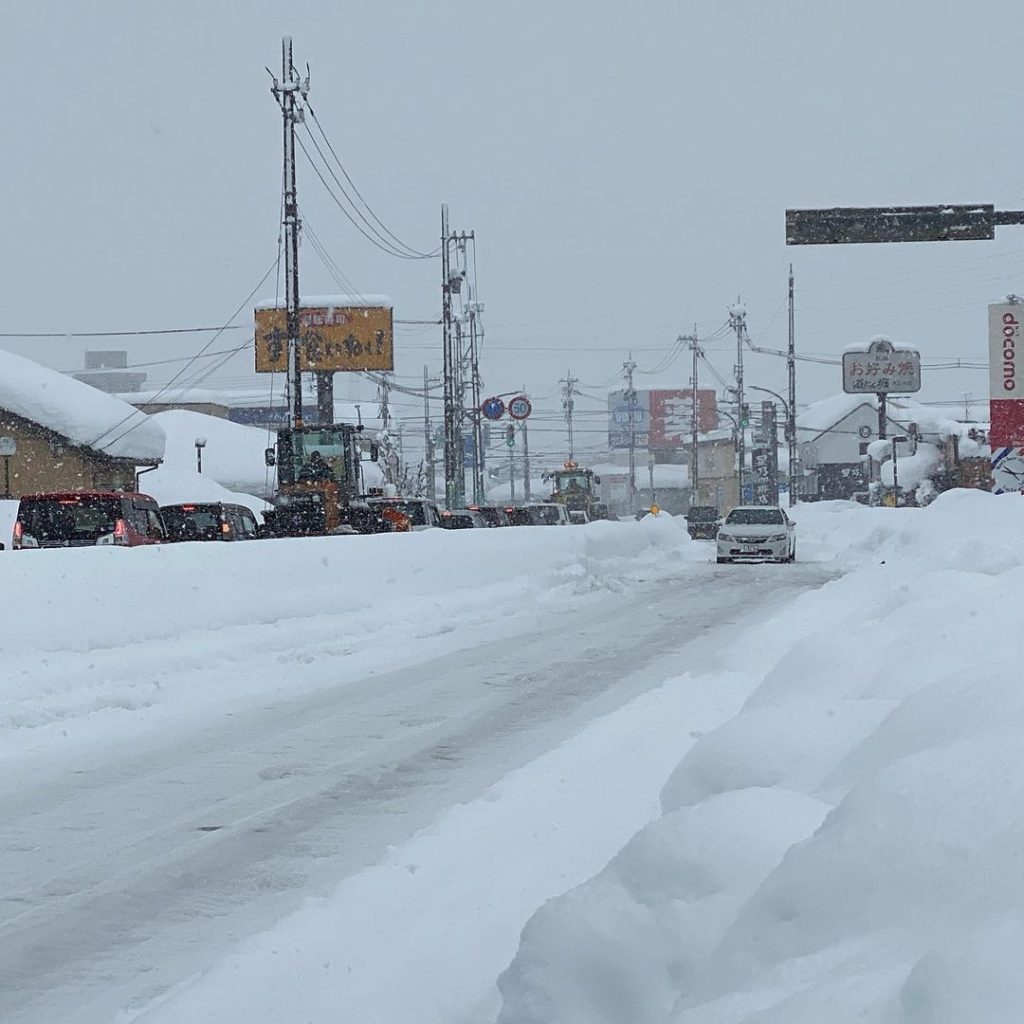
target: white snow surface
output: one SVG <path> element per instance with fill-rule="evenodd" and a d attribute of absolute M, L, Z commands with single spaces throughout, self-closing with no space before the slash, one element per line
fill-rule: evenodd
<path fill-rule="evenodd" d="M 503 1024 L 727 1024 L 963 1024 L 1017 1024 L 1024 996 L 1018 956 L 1024 936 L 1024 893 L 1019 884 L 1024 715 L 1015 642 L 1024 625 L 1024 502 L 1017 496 L 953 490 L 923 509 L 870 508 L 842 502 L 797 506 L 798 560 L 832 566 L 839 578 L 743 625 L 711 669 L 669 677 L 427 827 L 267 931 L 239 940 L 235 951 L 149 1005 L 123 1010 L 117 1024 L 220 1020 L 384 1023 L 499 1021 Z M 219 545 L 0 554 L 5 590 L 20 597 L 5 613 L 0 649 L 8 671 L 0 684 L 0 760 L 10 768 L 60 756 L 68 745 L 116 743 L 126 730 L 146 735 L 261 701 L 278 683 L 277 673 L 224 673 L 213 688 L 195 656 L 175 647 L 181 638 L 311 616 L 327 602 L 359 611 L 347 635 L 331 625 L 331 644 L 369 650 L 414 621 L 426 632 L 448 623 L 454 653 L 463 620 L 474 630 L 494 608 L 560 606 L 602 587 L 627 593 L 709 557 L 711 548 L 688 540 L 681 520 L 663 515 L 629 523 Z M 149 649 L 166 646 L 169 662 L 153 679 L 134 673 L 125 635 Z M 231 601 L 190 601 L 198 572 L 211 575 Z M 144 602 L 109 604 L 147 579 L 160 580 Z M 706 581 L 752 572 L 755 566 L 727 566 Z M 567 853 L 557 835 L 586 836 Z"/>
<path fill-rule="evenodd" d="M 237 424 L 221 418 L 184 410 L 172 410 L 154 414 L 151 418 L 163 429 L 167 439 L 165 461 L 161 468 L 142 478 L 147 487 L 160 489 L 170 475 L 197 468 L 195 442 L 198 437 L 206 440 L 202 452 L 202 474 L 229 490 L 254 495 L 263 495 L 274 488 L 274 472 L 265 465 L 265 449 L 274 446 L 275 436 L 264 429 Z M 190 495 L 179 500 L 193 500 Z M 201 480 L 195 483 L 200 486 L 205 482 Z"/>
<path fill-rule="evenodd" d="M 144 462 L 162 458 L 164 453 L 164 435 L 159 426 L 127 403 L 78 380 L 6 351 L 0 351 L 0 408 L 42 425 L 80 446 L 96 449 L 114 457 L 137 459 Z"/>

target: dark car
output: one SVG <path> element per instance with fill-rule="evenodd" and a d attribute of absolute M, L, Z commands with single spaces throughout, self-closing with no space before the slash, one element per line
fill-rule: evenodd
<path fill-rule="evenodd" d="M 441 511 L 441 517 L 440 524 L 442 528 L 455 530 L 456 529 L 486 528 L 488 524 L 476 511 L 469 509 L 458 509 L 450 510 L 446 509 Z"/>
<path fill-rule="evenodd" d="M 166 526 L 169 540 L 174 542 L 193 541 L 236 541 L 256 539 L 261 533 L 255 515 L 248 507 L 230 503 L 211 502 L 207 503 L 186 503 L 162 506 L 160 510 Z"/>
<path fill-rule="evenodd" d="M 511 521 L 507 511 L 504 507 L 495 505 L 470 505 L 470 510 L 477 512 L 485 520 L 487 527 L 499 527 L 511 525 Z"/>
<path fill-rule="evenodd" d="M 717 535 L 721 519 L 720 510 L 714 506 L 691 506 L 686 515 L 687 527 L 690 537 L 696 539 L 714 539 Z"/>
<path fill-rule="evenodd" d="M 12 550 L 47 548 L 99 546 L 137 546 L 162 543 L 167 539 L 165 526 L 155 499 L 148 495 L 136 493 L 92 491 L 25 494 L 20 501 L 12 539 Z"/>

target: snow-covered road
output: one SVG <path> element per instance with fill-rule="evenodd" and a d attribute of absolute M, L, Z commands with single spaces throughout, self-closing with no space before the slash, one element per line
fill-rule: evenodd
<path fill-rule="evenodd" d="M 180 609 L 182 630 L 169 628 L 165 608 L 198 588 L 177 584 L 205 558 L 196 603 L 217 600 L 217 570 L 243 575 L 270 551 L 302 554 L 315 564 L 338 555 L 338 541 L 117 553 L 137 559 L 131 571 L 166 569 L 163 622 L 123 608 L 129 622 L 144 622 L 145 643 L 56 643 L 40 657 L 40 640 L 11 643 L 6 661 L 22 677 L 1 706 L 10 740 L 0 758 L 0 966 L 0 1018 L 6 1022 L 111 1021 L 122 1008 L 139 1008 L 223 956 L 240 939 L 272 924 L 310 895 L 327 894 L 343 879 L 375 863 L 447 809 L 483 795 L 495 782 L 576 734 L 593 720 L 684 672 L 711 671 L 736 630 L 835 574 L 821 564 L 720 568 L 706 561 L 709 551 L 657 526 L 607 524 L 594 531 L 492 531 L 476 538 L 410 536 L 418 551 L 485 555 L 504 583 L 467 587 L 460 571 L 424 587 L 418 613 L 384 616 L 382 601 L 366 594 L 366 629 L 352 629 L 352 609 L 325 610 L 325 587 L 300 580 L 306 604 L 292 592 L 285 564 L 267 567 L 290 614 L 255 626 L 244 611 L 198 626 L 193 609 Z M 560 868 L 560 889 L 584 879 L 657 809 L 651 805 L 588 864 L 576 855 Z M 19 574 L 34 560 L 41 570 L 87 565 L 83 552 L 16 555 Z M 672 724 L 670 732 L 709 728 L 736 709 L 725 691 L 712 711 Z M 368 538 L 357 551 L 380 572 L 381 538 Z"/>

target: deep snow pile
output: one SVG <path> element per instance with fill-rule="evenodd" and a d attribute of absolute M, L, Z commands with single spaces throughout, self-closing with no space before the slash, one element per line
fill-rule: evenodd
<path fill-rule="evenodd" d="M 686 755 L 662 789 L 662 816 L 638 834 L 596 878 L 542 907 L 525 928 L 517 957 L 499 981 L 504 997 L 501 1024 L 685 1021 L 689 1024 L 784 1024 L 1019 1022 L 1024 992 L 1019 960 L 1024 943 L 1024 890 L 1020 885 L 1020 853 L 1024 839 L 1024 702 L 1016 641 L 1024 626 L 1024 503 L 1017 497 L 954 490 L 926 509 L 869 509 L 838 503 L 798 509 L 802 551 L 833 552 L 853 570 L 821 591 L 803 595 L 786 616 L 737 641 L 736 664 L 760 650 L 759 682 L 738 715 L 700 740 Z"/>
<path fill-rule="evenodd" d="M 128 549 L 108 547 L 6 552 L 0 557 L 0 589 L 19 598 L 5 606 L 0 633 L 0 761 L 26 747 L 57 743 L 72 729 L 79 736 L 97 729 L 138 729 L 169 714 L 201 717 L 207 709 L 255 701 L 279 688 L 282 657 L 329 659 L 355 652 L 372 666 L 375 652 L 386 646 L 389 659 L 416 661 L 419 639 L 463 629 L 462 644 L 475 643 L 474 629 L 510 623 L 518 616 L 577 601 L 593 591 L 618 590 L 638 580 L 678 572 L 686 561 L 707 558 L 688 538 L 683 521 L 664 516 L 630 524 L 596 523 L 583 527 L 541 527 L 260 541 L 235 544 L 188 543 Z M 324 685 L 322 677 L 314 673 L 310 685 Z"/>

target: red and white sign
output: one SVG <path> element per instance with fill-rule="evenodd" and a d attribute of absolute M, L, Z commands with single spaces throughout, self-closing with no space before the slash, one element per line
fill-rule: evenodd
<path fill-rule="evenodd" d="M 532 411 L 532 405 L 526 396 L 520 395 L 509 400 L 507 407 L 508 413 L 511 418 L 518 420 L 524 420 L 528 418 Z"/>
<path fill-rule="evenodd" d="M 1024 373 L 1020 365 L 1024 355 L 1024 348 L 1022 344 L 1021 325 L 1024 320 L 1024 304 L 1001 303 L 989 305 L 990 415 L 991 424 L 989 439 L 993 449 L 1008 447 L 1024 447 Z"/>
<path fill-rule="evenodd" d="M 649 414 L 648 445 L 649 449 L 678 448 L 688 444 L 692 433 L 693 409 L 693 389 L 652 389 L 649 393 Z M 708 433 L 717 427 L 717 403 L 715 390 L 710 389 L 697 389 L 697 424 L 699 433 Z"/>

